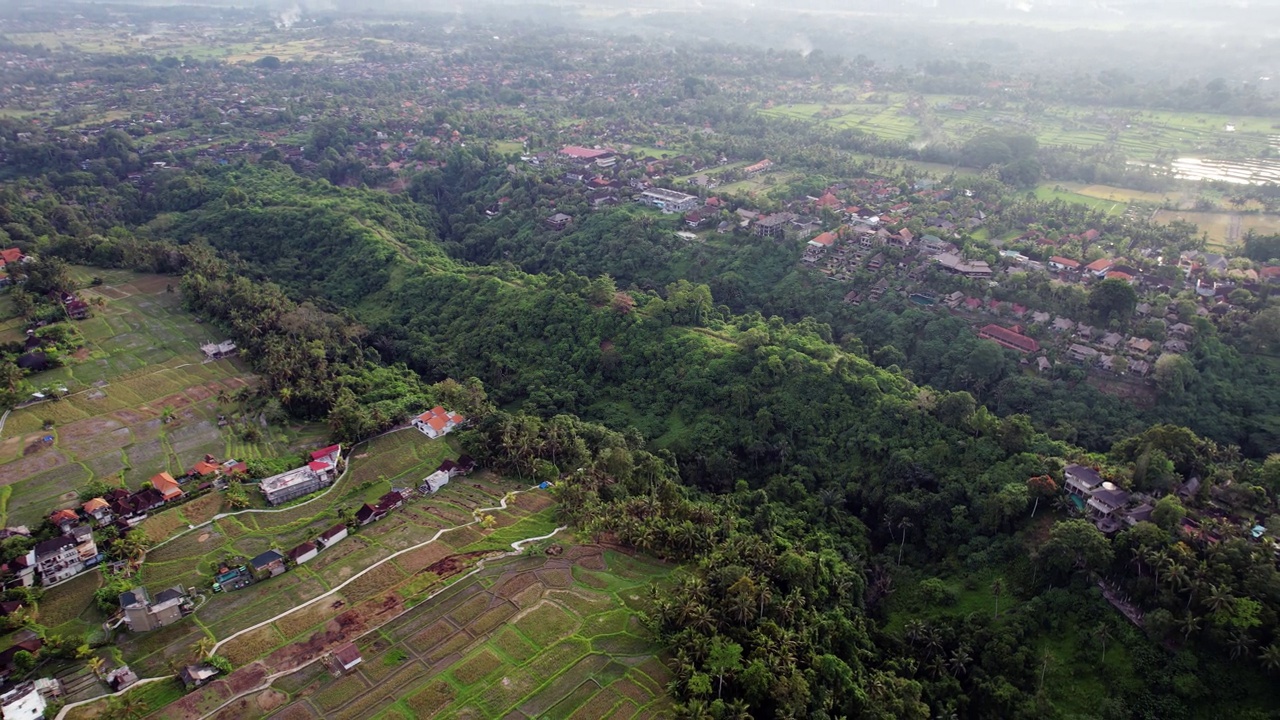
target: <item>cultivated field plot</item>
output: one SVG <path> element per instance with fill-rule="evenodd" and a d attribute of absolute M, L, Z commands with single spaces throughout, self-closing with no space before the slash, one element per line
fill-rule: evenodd
<path fill-rule="evenodd" d="M 1198 226 L 1201 231 L 1208 233 L 1211 249 L 1225 249 L 1241 244 L 1245 235 L 1252 229 L 1261 234 L 1272 234 L 1280 232 L 1280 216 L 1256 213 L 1204 212 L 1161 210 L 1154 216 L 1157 222 L 1169 222 L 1176 219 L 1192 223 Z"/>
<path fill-rule="evenodd" d="M 74 323 L 86 346 L 69 365 L 28 378 L 34 387 L 65 385 L 70 393 L 68 397 L 13 410 L 0 433 L 0 485 L 11 486 L 0 522 L 33 525 L 54 509 L 75 504 L 77 490 L 93 478 L 115 481 L 123 471 L 127 487 L 137 488 L 158 472 L 167 471 L 178 477 L 207 454 L 241 460 L 289 455 L 315 447 L 325 439 L 321 426 L 261 427 L 261 440 L 245 443 L 231 427 L 218 427 L 218 417 L 239 410 L 228 395 L 256 380 L 243 363 L 235 359 L 204 363 L 200 343 L 223 339 L 215 327 L 200 325 L 181 305 L 181 294 L 169 291 L 176 278 L 80 268 L 74 275 L 87 286 L 90 274 L 104 277 L 104 284 L 81 291 L 86 298 L 102 297 L 107 303 L 90 318 Z M 4 332 L 20 331 L 20 323 L 12 317 L 0 325 Z"/>
<path fill-rule="evenodd" d="M 1141 111 L 1124 108 L 1091 109 L 1068 106 L 1051 106 L 1032 116 L 1016 110 L 984 108 L 977 100 L 938 95 L 924 95 L 923 105 L 908 113 L 906 95 L 878 93 L 851 98 L 851 102 L 835 104 L 788 104 L 764 108 L 760 112 L 766 116 L 817 121 L 836 128 L 853 128 L 891 140 L 961 143 L 978 134 L 992 129 L 1033 134 L 1044 146 L 1109 147 L 1135 160 L 1154 160 L 1174 154 L 1229 158 L 1260 157 L 1274 135 L 1280 134 L 1280 123 L 1268 118 L 1186 113 Z"/>
<path fill-rule="evenodd" d="M 509 551 L 511 540 L 546 535 L 554 527 L 553 512 L 544 494 L 528 503 L 513 502 L 495 514 L 516 518 L 504 528 L 481 531 L 468 528 L 448 533 L 423 548 L 435 550 L 432 556 L 414 550 L 386 563 L 390 550 L 369 556 L 369 548 L 379 548 L 377 534 L 388 520 L 364 528 L 331 551 L 360 539 L 362 559 L 356 567 L 362 572 L 341 583 L 333 579 L 336 565 L 324 569 L 310 563 L 242 590 L 214 597 L 196 613 L 196 619 L 117 643 L 125 661 L 145 675 L 165 675 L 172 664 L 193 657 L 192 645 L 207 632 L 226 641 L 216 651 L 237 666 L 232 674 L 163 708 L 154 705 L 155 717 L 192 719 L 204 716 L 238 694 L 257 687 L 267 675 L 298 669 L 307 674 L 309 664 L 322 659 L 338 645 L 368 636 L 417 605 L 429 606 L 428 598 L 475 567 L 485 557 L 494 557 L 496 548 Z M 451 489 L 462 495 L 467 488 L 457 481 L 429 498 L 413 502 L 415 506 L 449 506 Z M 242 717 L 275 709 L 235 703 L 236 712 L 226 717 Z M 475 627 L 495 627 L 502 618 L 492 612 Z M 483 608 L 467 607 L 456 616 L 483 614 Z M 404 668 L 399 669 L 407 683 L 415 678 Z M 309 604 L 331 588 L 335 592 Z M 424 532 L 423 542 L 436 534 Z M 401 560 L 415 556 L 413 563 Z"/>
<path fill-rule="evenodd" d="M 207 587 L 216 568 L 223 562 L 241 563 L 271 547 L 283 552 L 314 538 L 338 522 L 340 510 L 358 508 L 365 492 L 360 486 L 385 473 L 414 485 L 446 458 L 458 456 L 445 439 L 431 440 L 414 430 L 404 430 L 355 446 L 348 473 L 327 494 L 279 512 L 254 512 L 223 518 L 149 551 L 140 579 L 149 587 L 186 586 Z M 213 595 L 196 613 L 198 623 L 218 640 L 303 604 L 357 576 L 402 549 L 425 542 L 442 529 L 473 522 L 472 508 L 497 506 L 505 494 L 525 487 L 482 472 L 473 477 L 458 478 L 431 497 L 414 499 L 379 522 L 367 526 L 304 565 L 285 574 L 233 592 Z M 497 529 L 484 532 L 466 527 L 444 533 L 436 543 L 406 554 L 361 576 L 325 602 L 281 619 L 271 630 L 228 645 L 227 652 L 243 662 L 259 659 L 292 641 L 304 641 L 336 616 L 373 597 L 381 603 L 394 587 L 398 603 L 411 604 L 445 575 L 438 561 L 460 553 L 509 549 L 510 541 L 554 530 L 554 519 L 540 498 L 512 502 L 508 510 L 495 513 Z M 157 640 L 150 634 L 122 638 L 118 645 L 128 661 L 142 670 L 159 672 L 188 646 Z M 152 518 L 162 523 L 170 513 L 182 513 L 183 521 L 211 515 L 213 507 L 198 505 L 204 498 Z"/>
<path fill-rule="evenodd" d="M 274 688 L 294 697 L 280 717 L 369 718 L 459 717 L 478 718 L 644 718 L 661 716 L 671 708 L 663 690 L 670 676 L 635 614 L 651 582 L 666 575 L 667 567 L 590 545 L 566 547 L 562 556 L 525 556 L 493 563 L 356 642 L 365 659 L 353 672 L 340 678 L 306 671 L 281 679 Z M 265 717 L 248 703 L 237 717 Z"/>

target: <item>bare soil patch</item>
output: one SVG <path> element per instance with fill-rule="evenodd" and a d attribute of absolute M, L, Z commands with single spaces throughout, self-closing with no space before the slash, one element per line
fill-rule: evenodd
<path fill-rule="evenodd" d="M 136 408 L 134 409 L 123 409 L 110 414 L 106 417 L 114 418 L 124 424 L 129 426 L 140 424 L 157 417 L 157 413 L 152 412 L 145 410 Z"/>
<path fill-rule="evenodd" d="M 59 437 L 64 443 L 68 443 L 101 436 L 123 427 L 121 422 L 109 416 L 89 418 L 71 423 L 59 429 Z"/>
<path fill-rule="evenodd" d="M 450 555 L 428 566 L 423 572 L 433 573 L 443 580 L 461 572 L 469 567 L 472 563 L 467 561 L 491 554 L 487 551 L 476 551 L 468 553 Z"/>
<path fill-rule="evenodd" d="M 365 603 L 342 614 L 327 624 L 324 630 L 315 633 L 305 642 L 289 644 L 275 651 L 265 660 L 265 664 L 277 672 L 292 669 L 319 657 L 341 643 L 355 640 L 368 629 L 403 611 L 403 603 L 394 593 L 378 601 Z"/>
<path fill-rule="evenodd" d="M 60 467 L 67 463 L 67 459 L 63 454 L 56 452 L 41 452 L 0 466 L 0 485 L 7 485 L 27 478 L 45 471 Z"/>
<path fill-rule="evenodd" d="M 191 399 L 180 393 L 176 393 L 157 400 L 153 404 L 160 407 L 171 407 L 175 409 L 184 408 L 191 404 Z"/>
<path fill-rule="evenodd" d="M 406 573 L 417 574 L 437 563 L 449 555 L 451 549 L 440 543 L 433 543 L 424 547 L 405 554 L 394 560 Z"/>

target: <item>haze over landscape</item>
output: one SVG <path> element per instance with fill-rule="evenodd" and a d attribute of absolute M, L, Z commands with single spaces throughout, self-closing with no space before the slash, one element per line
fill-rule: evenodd
<path fill-rule="evenodd" d="M 698 718 L 1167 720 L 1272 718 L 1280 702 L 1280 167 L 1280 1 L 862 0 L 631 2 L 320 0 L 136 3 L 0 3 L 0 717 L 102 719 Z"/>

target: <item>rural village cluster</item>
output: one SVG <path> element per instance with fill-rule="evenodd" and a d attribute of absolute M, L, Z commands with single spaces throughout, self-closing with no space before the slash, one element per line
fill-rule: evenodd
<path fill-rule="evenodd" d="M 34 545 L 28 553 L 0 567 L 5 588 L 40 586 L 50 589 L 107 561 L 94 540 L 93 530 L 113 525 L 123 536 L 153 514 L 209 492 L 225 491 L 230 480 L 244 478 L 246 463 L 231 459 L 220 462 L 208 455 L 179 477 L 161 471 L 134 493 L 119 487 L 74 507 L 58 509 L 48 519 L 62 534 Z M 224 564 L 211 580 L 209 592 L 233 592 L 307 562 L 348 537 L 350 530 L 379 521 L 414 497 L 437 492 L 453 478 L 475 470 L 475 462 L 464 454 L 456 461 L 446 459 L 415 488 L 396 488 L 355 511 L 352 528 L 341 522 L 288 551 L 268 550 L 240 564 Z M 169 626 L 195 611 L 206 593 L 204 588 L 169 587 L 152 592 L 140 585 L 119 594 L 119 613 L 106 624 L 115 629 L 122 625 L 135 634 Z M 347 467 L 342 445 L 335 444 L 311 452 L 307 464 L 255 482 L 267 504 L 274 507 L 302 498 L 332 486 Z M 56 678 L 41 678 L 14 686 L 0 694 L 0 718 L 42 718 L 49 701 L 59 699 L 64 691 Z M 410 426 L 435 441 L 468 422 L 464 416 L 437 406 L 411 419 Z M 18 652 L 38 653 L 44 643 L 33 635 L 0 652 L 0 679 L 13 673 Z M 200 686 L 220 672 L 210 664 L 183 666 L 178 677 L 188 689 Z M 362 660 L 354 644 L 348 643 L 333 650 L 330 661 L 337 670 L 348 671 Z M 106 683 L 117 692 L 140 680 L 126 664 L 104 675 Z M 201 349 L 209 361 L 234 356 L 234 342 L 204 344 Z M 23 610 L 21 602 L 2 602 L 0 614 L 13 616 Z M 2 537 L 31 534 L 22 526 L 0 529 Z M 128 564 L 116 561 L 116 571 Z"/>

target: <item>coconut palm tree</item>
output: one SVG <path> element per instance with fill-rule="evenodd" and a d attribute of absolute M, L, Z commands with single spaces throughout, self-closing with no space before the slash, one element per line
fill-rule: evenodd
<path fill-rule="evenodd" d="M 1189 640 L 1190 635 L 1200 630 L 1202 625 L 1201 620 L 1190 613 L 1186 613 L 1179 621 L 1179 627 L 1182 631 L 1184 635 L 1184 640 Z"/>
<path fill-rule="evenodd" d="M 897 563 L 900 567 L 902 560 L 902 556 L 908 529 L 914 526 L 909 518 L 904 516 L 898 521 L 897 525 L 898 529 L 902 532 L 902 536 Z"/>
<path fill-rule="evenodd" d="M 1228 643 L 1231 650 L 1230 655 L 1231 659 L 1236 659 L 1241 656 L 1249 654 L 1254 641 L 1246 632 L 1238 630 L 1231 633 Z"/>
<path fill-rule="evenodd" d="M 972 657 L 967 646 L 961 643 L 953 652 L 948 662 L 948 665 L 954 678 L 966 672 L 969 665 L 972 661 Z"/>
<path fill-rule="evenodd" d="M 1272 673 L 1280 671 L 1280 643 L 1272 643 L 1262 650 L 1259 655 L 1259 659 L 1263 667 Z"/>
<path fill-rule="evenodd" d="M 995 607 L 994 618 L 998 620 L 999 614 L 999 601 L 1004 589 L 1004 584 L 1002 578 L 997 578 L 992 582 L 991 591 L 995 600 Z"/>
<path fill-rule="evenodd" d="M 1234 599 L 1228 590 L 1216 585 L 1209 585 L 1209 593 L 1204 599 L 1205 605 L 1214 613 L 1229 609 L 1234 604 Z"/>
<path fill-rule="evenodd" d="M 1100 622 L 1093 631 L 1093 637 L 1100 642 L 1102 649 L 1101 661 L 1105 663 L 1106 646 L 1107 642 L 1113 638 L 1110 626 L 1107 622 Z"/>
<path fill-rule="evenodd" d="M 201 637 L 193 647 L 198 658 L 203 659 L 209 656 L 213 651 L 216 646 L 216 642 L 213 637 L 206 635 Z"/>

